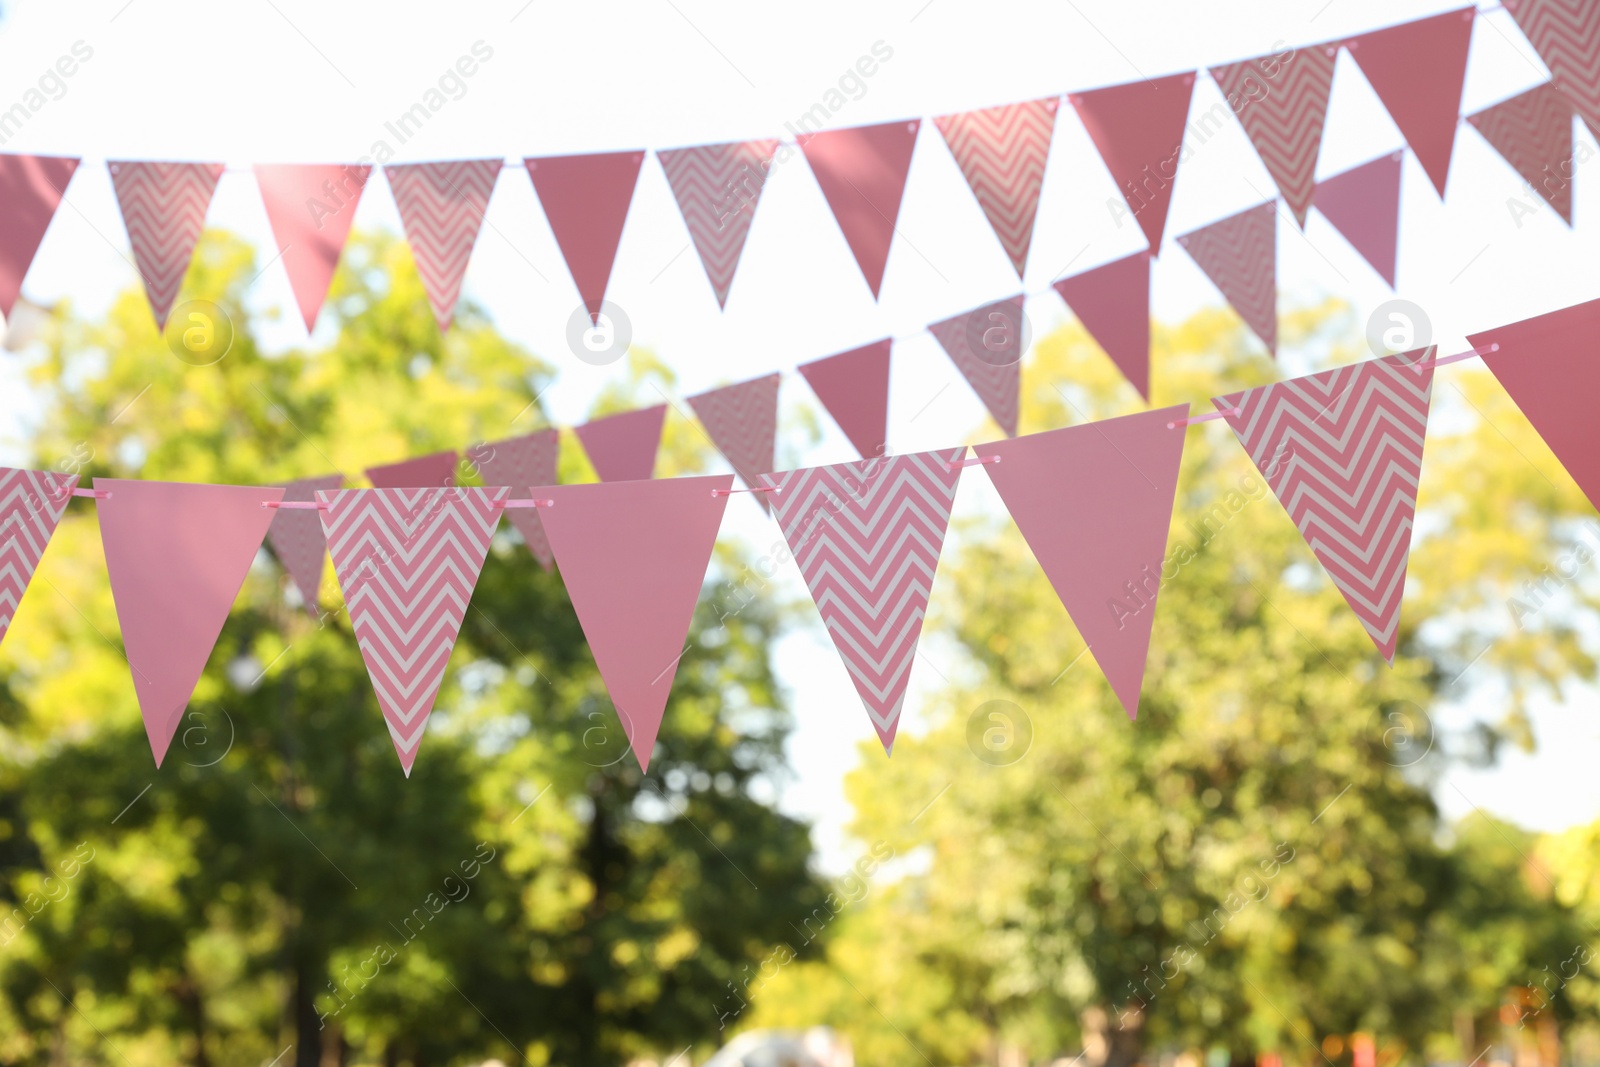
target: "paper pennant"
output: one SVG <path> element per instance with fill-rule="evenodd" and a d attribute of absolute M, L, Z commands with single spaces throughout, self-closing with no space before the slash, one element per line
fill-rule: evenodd
<path fill-rule="evenodd" d="M 1178 242 L 1219 289 L 1232 307 L 1275 357 L 1277 334 L 1276 284 L 1276 203 L 1269 201 L 1179 237 Z"/>
<path fill-rule="evenodd" d="M 315 619 L 319 614 L 318 597 L 327 547 L 318 511 L 299 509 L 276 509 L 266 534 L 267 543 L 301 595 L 306 611 Z M 297 480 L 283 486 L 282 501 L 311 502 L 318 491 L 336 490 L 344 483 L 341 473 Z"/>
<path fill-rule="evenodd" d="M 384 168 L 438 328 L 442 333 L 449 329 L 473 248 L 495 183 L 503 166 L 502 158 L 414 164 L 388 164 Z"/>
<path fill-rule="evenodd" d="M 1465 118 L 1516 171 L 1568 224 L 1572 226 L 1574 151 L 1572 103 L 1551 83 L 1544 83 Z M 1600 4 L 1593 8 L 1600 15 Z"/>
<path fill-rule="evenodd" d="M 1191 72 L 1068 95 L 1070 100 L 1147 239 L 1151 253 L 1159 255 L 1173 184 L 1176 176 L 1195 75 Z"/>
<path fill-rule="evenodd" d="M 421 488 L 324 491 L 317 493 L 325 535 L 357 641 L 404 772 L 409 778 L 425 727 L 479 575 L 508 490 L 501 488 Z"/>
<path fill-rule="evenodd" d="M 716 389 L 687 398 L 711 439 L 747 486 L 760 485 L 756 476 L 770 471 L 774 464 L 777 409 L 781 375 L 777 373 Z M 754 493 L 755 500 L 770 512 L 766 493 Z"/>
<path fill-rule="evenodd" d="M 1475 8 L 1470 7 L 1379 30 L 1347 40 L 1345 45 L 1387 110 L 1442 198 L 1444 192 L 1457 125 Z"/>
<path fill-rule="evenodd" d="M 4 637 L 34 572 L 62 516 L 78 480 L 77 475 L 0 467 L 0 642 Z"/>
<path fill-rule="evenodd" d="M 1551 72 L 1553 85 L 1568 99 L 1576 111 L 1600 138 L 1600 8 L 1590 0 L 1510 0 L 1503 4 Z"/>
<path fill-rule="evenodd" d="M 720 306 L 724 308 L 759 199 L 778 148 L 777 140 L 759 140 L 658 151 L 658 157 Z"/>
<path fill-rule="evenodd" d="M 685 652 L 689 628 L 728 498 L 712 492 L 731 488 L 732 475 L 563 486 L 540 490 L 556 501 L 544 514 L 544 523 L 568 593 L 631 748 L 642 769 L 647 771 L 678 664 Z"/>
<path fill-rule="evenodd" d="M 1000 459 L 984 468 L 1129 717 L 1136 717 L 1166 553 L 1185 434 L 1167 424 L 1188 414 L 1186 404 L 973 447 L 979 457 Z"/>
<path fill-rule="evenodd" d="M 357 207 L 371 169 L 370 165 L 257 165 L 254 169 L 275 241 L 308 333 L 313 329 L 337 268 Z"/>
<path fill-rule="evenodd" d="M 883 456 L 886 445 L 891 339 L 884 340 L 798 366 L 798 370 L 864 460 Z"/>
<path fill-rule="evenodd" d="M 533 487 L 554 485 L 558 479 L 559 431 L 549 428 L 525 435 L 479 445 L 469 450 L 468 457 L 476 463 L 486 486 L 504 486 L 510 489 L 512 498 L 526 498 Z M 547 572 L 551 569 L 553 559 L 538 508 L 507 509 L 506 515 L 521 534 L 531 554 Z"/>
<path fill-rule="evenodd" d="M 1009 105 L 936 117 L 935 122 L 1021 281 L 1028 257 L 1059 99 L 1051 97 Z"/>
<path fill-rule="evenodd" d="M 583 302 L 593 320 L 597 323 L 644 155 L 642 151 L 619 152 L 533 158 L 524 161 L 555 238 L 563 254 Z"/>
<path fill-rule="evenodd" d="M 213 193 L 224 168 L 223 164 L 115 161 L 107 163 L 133 252 L 157 325 L 164 329 L 199 238 Z"/>
<path fill-rule="evenodd" d="M 160 766 L 275 512 L 261 504 L 282 499 L 282 488 L 195 484 L 96 478 L 94 488 L 109 494 L 96 502 L 105 558 L 123 643 L 156 766 Z"/>
<path fill-rule="evenodd" d="M 1435 353 L 1431 349 L 1366 361 L 1218 398 L 1213 403 L 1227 414 L 1228 423 L 1386 660 L 1393 662 L 1431 396 L 1432 366 L 1417 364 Z"/>
<path fill-rule="evenodd" d="M 575 427 L 575 432 L 602 482 L 652 479 L 666 411 L 664 404 L 603 417 Z"/>
<path fill-rule="evenodd" d="M 879 295 L 918 130 L 919 120 L 817 132 L 801 138 L 800 146 L 875 298 Z"/>
<path fill-rule="evenodd" d="M 1403 156 L 1398 151 L 1318 182 L 1314 202 L 1316 207 L 1352 246 L 1393 288 L 1395 284 L 1399 227 L 1400 186 Z"/>
<path fill-rule="evenodd" d="M 1337 55 L 1337 44 L 1297 47 L 1287 57 L 1280 53 L 1212 68 L 1210 72 L 1241 123 L 1299 225 L 1303 228 L 1315 187 L 1314 178 Z"/>
<path fill-rule="evenodd" d="M 1144 251 L 1056 282 L 1054 288 L 1127 379 L 1148 402 L 1149 396 L 1150 336 L 1150 252 Z"/>
<path fill-rule="evenodd" d="M 368 467 L 365 472 L 375 488 L 424 488 L 455 486 L 458 455 L 455 451 L 443 451 L 417 457 L 391 464 Z"/>
<path fill-rule="evenodd" d="M 1023 297 L 1019 296 L 988 304 L 969 312 L 932 324 L 928 328 L 969 383 L 995 421 L 1008 437 L 1015 436 L 1018 428 L 1022 347 L 1026 340 L 1023 336 Z"/>
<path fill-rule="evenodd" d="M 9 154 L 0 154 L 0 310 L 9 321 L 26 274 L 79 162 L 78 158 Z"/>

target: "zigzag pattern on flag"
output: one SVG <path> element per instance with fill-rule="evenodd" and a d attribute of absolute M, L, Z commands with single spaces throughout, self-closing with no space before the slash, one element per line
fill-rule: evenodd
<path fill-rule="evenodd" d="M 279 508 L 274 514 L 265 536 L 273 553 L 287 572 L 302 597 L 305 609 L 315 619 L 319 613 L 318 597 L 326 552 L 326 543 L 318 511 Z M 284 485 L 283 501 L 311 502 L 318 491 L 338 489 L 344 482 L 341 473 L 325 476 L 295 480 Z"/>
<path fill-rule="evenodd" d="M 1022 343 L 1021 333 L 1023 296 L 1018 295 L 930 325 L 928 329 L 940 343 L 1007 437 L 1015 437 L 1018 429 Z M 1005 339 L 992 347 L 985 347 L 992 330 Z"/>
<path fill-rule="evenodd" d="M 892 749 L 911 669 L 960 474 L 961 448 L 764 475 L 763 482 L 780 490 L 771 494 L 778 521 L 826 626 L 864 704 L 886 753 Z"/>
<path fill-rule="evenodd" d="M 1214 399 L 1216 406 L 1227 414 L 1227 421 L 1386 660 L 1393 660 L 1431 396 L 1432 365 L 1415 365 L 1433 355 L 1431 348 L 1351 365 Z"/>
<path fill-rule="evenodd" d="M 0 467 L 0 642 L 4 638 L 19 603 L 78 482 L 77 475 Z"/>
<path fill-rule="evenodd" d="M 1506 0 L 1505 7 L 1551 72 L 1553 84 L 1570 102 L 1575 110 L 1600 138 L 1600 7 L 1591 0 Z"/>
<path fill-rule="evenodd" d="M 138 269 L 158 326 L 163 329 L 189 265 L 217 183 L 225 167 L 221 164 L 119 161 L 109 161 L 108 166 Z"/>
<path fill-rule="evenodd" d="M 1276 204 L 1269 201 L 1179 237 L 1178 242 L 1219 289 L 1230 304 L 1275 357 L 1277 334 L 1276 284 Z"/>
<path fill-rule="evenodd" d="M 1302 229 L 1316 188 L 1314 178 L 1337 55 L 1337 45 L 1302 46 L 1286 59 L 1280 53 L 1211 68 L 1210 72 L 1227 99 Z"/>
<path fill-rule="evenodd" d="M 1573 221 L 1572 165 L 1574 146 L 1572 127 L 1573 109 L 1571 101 L 1550 83 L 1544 83 L 1465 118 L 1541 197 L 1571 226 Z M 1559 170 L 1564 164 L 1570 169 L 1564 176 Z"/>
<path fill-rule="evenodd" d="M 724 307 L 771 164 L 778 147 L 777 140 L 758 140 L 657 151 L 657 154 L 720 306 Z"/>
<path fill-rule="evenodd" d="M 782 375 L 776 373 L 712 390 L 686 398 L 713 442 L 747 486 L 757 486 L 757 475 L 769 472 L 774 463 L 778 396 Z M 769 493 L 752 494 L 764 510 L 770 511 Z"/>
<path fill-rule="evenodd" d="M 936 124 L 1021 280 L 1024 276 L 1059 99 L 1053 97 L 934 118 Z"/>
<path fill-rule="evenodd" d="M 389 164 L 384 167 L 440 333 L 449 329 L 471 253 L 482 224 L 490 196 L 504 162 L 497 158 L 416 164 Z"/>
<path fill-rule="evenodd" d="M 510 487 L 513 497 L 526 495 L 533 487 L 555 485 L 558 478 L 559 430 L 548 428 L 530 434 L 474 446 L 468 452 L 468 458 L 478 466 L 485 485 Z M 529 551 L 546 572 L 552 570 L 553 554 L 537 508 L 520 508 L 507 511 L 507 516 L 522 536 Z"/>
<path fill-rule="evenodd" d="M 446 488 L 319 491 L 323 527 L 357 640 L 402 766 L 409 777 L 424 729 L 502 509 L 498 503 L 509 496 L 508 488 Z"/>

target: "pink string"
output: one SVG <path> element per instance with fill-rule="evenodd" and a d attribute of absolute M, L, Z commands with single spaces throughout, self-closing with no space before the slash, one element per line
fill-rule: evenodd
<path fill-rule="evenodd" d="M 998 456 L 964 459 L 953 464 L 943 463 L 941 464 L 947 472 L 953 471 L 959 468 L 977 465 L 997 464 L 1001 462 L 1002 457 Z"/>
<path fill-rule="evenodd" d="M 724 490 L 714 489 L 710 491 L 712 497 L 719 497 L 744 492 L 771 492 L 775 493 L 781 491 L 781 487 L 754 487 L 743 489 L 728 489 Z"/>

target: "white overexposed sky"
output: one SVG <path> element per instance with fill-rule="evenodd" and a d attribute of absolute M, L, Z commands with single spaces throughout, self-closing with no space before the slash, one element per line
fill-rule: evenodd
<path fill-rule="evenodd" d="M 718 0 L 655 0 L 578 4 L 539 0 L 483 0 L 470 4 L 331 4 L 300 0 L 77 0 L 8 0 L 0 27 L 0 112 L 11 106 L 81 40 L 94 54 L 0 149 L 84 158 L 23 288 L 35 302 L 67 298 L 91 314 L 136 279 L 104 160 L 114 158 L 226 161 L 208 220 L 273 249 L 250 163 L 358 161 L 385 139 L 401 161 L 572 153 L 780 136 L 881 41 L 893 54 L 831 120 L 844 126 L 942 114 L 1134 80 L 1328 40 L 1455 7 L 1418 0 L 1237 0 L 1221 3 L 1103 0 L 888 0 L 764 6 Z M 804 163 L 778 166 L 765 187 L 726 311 L 720 313 L 656 158 L 646 160 L 607 294 L 630 315 L 636 344 L 655 350 L 677 370 L 683 395 L 896 335 L 889 448 L 901 453 L 966 439 L 983 410 L 922 325 L 1017 291 L 1016 278 L 935 128 L 923 124 L 880 300 L 874 303 Z M 1398 294 L 1425 309 L 1446 352 L 1463 348 L 1466 333 L 1597 296 L 1600 229 L 1586 218 L 1591 167 L 1580 167 L 1575 231 L 1542 206 L 1518 220 L 1507 204 L 1527 197 L 1522 181 L 1474 131 L 1462 126 L 1444 204 L 1409 154 L 1404 168 Z M 619 367 L 591 367 L 568 354 L 564 330 L 578 296 L 524 172 L 502 172 L 464 286 L 506 333 L 559 365 L 562 378 L 547 398 L 558 423 L 572 424 Z M 784 639 L 777 652 L 800 722 L 791 751 L 800 776 L 784 804 L 816 818 L 830 866 L 841 856 L 842 776 L 871 727 L 819 625 Z M 1025 287 L 1028 291 L 1141 248 L 1139 228 L 1106 210 L 1116 190 L 1071 108 L 1060 110 Z M 1534 827 L 1557 828 L 1600 815 L 1600 779 L 1584 771 L 1598 731 L 1572 704 L 1540 711 L 1541 751 L 1486 773 L 1456 774 L 1440 798 L 1453 816 L 1477 804 Z M 1154 315 L 1171 322 L 1221 298 L 1171 238 L 1265 199 L 1274 186 L 1235 121 L 1193 144 L 1175 183 L 1165 250 L 1153 272 Z M 1303 233 L 1280 224 L 1279 277 L 1283 307 L 1336 293 L 1367 313 L 1394 295 L 1319 214 Z M 1348 54 L 1340 54 L 1318 175 L 1327 176 L 1401 147 L 1401 136 Z M 1547 72 L 1503 10 L 1476 21 L 1462 111 L 1476 110 L 1547 79 Z M 386 129 L 480 41 L 494 53 L 404 145 Z M 305 340 L 281 263 L 256 281 L 256 300 L 287 311 L 267 341 L 281 347 Z M 0 361 L 0 438 L 16 439 L 30 406 L 13 356 Z M 855 458 L 832 424 L 814 449 L 780 445 L 780 463 L 809 464 Z M 376 177 L 360 202 L 356 226 L 400 228 L 387 185 Z M 766 546 L 777 536 L 748 499 L 735 498 L 724 530 Z M 904 729 L 917 729 L 921 697 L 940 682 L 925 656 L 915 669 Z M 986 478 L 965 478 L 957 514 L 998 507 Z M 1047 294 L 1027 305 L 1037 335 L 1068 318 L 1063 304 Z M 1195 86 L 1192 117 L 1222 100 L 1205 76 Z M 804 596 L 797 572 L 782 572 L 771 595 Z M 1299 353 L 1283 352 L 1285 375 L 1319 369 Z M 805 385 L 788 379 L 784 404 L 807 401 Z"/>

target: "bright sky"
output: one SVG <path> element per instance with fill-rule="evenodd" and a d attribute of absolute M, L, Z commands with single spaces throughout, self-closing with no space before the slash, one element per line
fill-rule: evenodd
<path fill-rule="evenodd" d="M 1452 8 L 1416 0 L 1237 0 L 1227 3 L 1024 0 L 824 0 L 786 7 L 708 0 L 572 4 L 544 0 L 338 5 L 299 0 L 84 0 L 71 4 L 14 0 L 0 25 L 0 112 L 19 100 L 79 41 L 94 53 L 2 149 L 84 157 L 23 289 L 36 302 L 67 298 L 91 314 L 136 280 L 104 161 L 114 157 L 227 162 L 208 221 L 274 247 L 249 163 L 357 161 L 385 140 L 399 162 L 667 147 L 783 134 L 876 45 L 893 53 L 831 119 L 838 127 L 942 114 L 1176 72 L 1327 40 Z M 646 161 L 607 295 L 630 316 L 636 344 L 656 350 L 678 371 L 682 394 L 780 369 L 890 334 L 897 336 L 889 448 L 900 453 L 962 440 L 982 419 L 982 409 L 922 325 L 1017 291 L 1016 279 L 936 130 L 923 126 L 880 301 L 874 303 L 807 168 L 797 161 L 776 168 L 765 188 L 726 312 L 719 311 L 657 161 Z M 1596 296 L 1600 230 L 1586 219 L 1590 167 L 1580 167 L 1576 231 L 1543 206 L 1517 219 L 1507 203 L 1528 196 L 1519 178 L 1473 131 L 1461 128 L 1445 205 L 1409 155 L 1404 170 L 1398 294 L 1424 307 L 1446 352 L 1464 347 L 1464 334 Z M 591 397 L 619 368 L 590 366 L 569 355 L 564 330 L 579 299 L 524 172 L 502 172 L 465 285 L 505 332 L 559 365 L 562 379 L 546 398 L 559 424 L 581 420 Z M 800 776 L 784 804 L 817 820 L 830 866 L 841 857 L 842 776 L 871 727 L 819 626 L 785 639 L 777 653 L 801 723 L 791 751 Z M 1071 108 L 1060 111 L 1026 284 L 1027 291 L 1141 248 L 1139 229 L 1106 209 L 1116 190 Z M 1440 796 L 1452 816 L 1478 805 L 1538 828 L 1557 828 L 1600 816 L 1600 780 L 1586 770 L 1597 727 L 1572 705 L 1540 712 L 1541 752 L 1486 773 L 1456 774 Z M 1206 136 L 1191 128 L 1192 155 L 1177 177 L 1165 250 L 1154 272 L 1154 314 L 1170 322 L 1221 298 L 1171 238 L 1265 199 L 1274 186 L 1236 123 Z M 1303 234 L 1280 224 L 1279 277 L 1283 307 L 1334 293 L 1368 313 L 1394 295 L 1318 214 Z M 1401 136 L 1347 54 L 1340 54 L 1319 171 L 1325 177 L 1401 147 Z M 1509 16 L 1498 9 L 1477 20 L 1462 110 L 1477 110 L 1547 78 Z M 493 53 L 471 77 L 443 86 L 452 99 L 403 145 L 387 128 L 479 44 Z M 281 264 L 255 283 L 258 302 L 287 310 L 270 343 L 287 346 L 305 340 Z M 0 437 L 15 438 L 30 405 L 13 362 L 0 365 Z M 778 535 L 747 500 L 734 501 L 725 530 L 765 547 Z M 368 185 L 355 225 L 400 229 L 386 184 Z M 821 463 L 855 457 L 832 429 L 815 449 L 780 448 L 780 464 Z M 1027 305 L 1036 334 L 1067 320 L 1059 300 L 1043 295 Z M 920 696 L 940 681 L 927 658 L 915 670 L 905 729 L 916 729 Z M 997 506 L 986 478 L 966 478 L 957 512 Z M 1191 119 L 1223 101 L 1205 77 L 1196 86 Z M 805 595 L 792 568 L 774 585 L 773 596 Z M 1317 368 L 1290 350 L 1281 357 L 1287 375 Z M 790 379 L 784 404 L 809 402 L 806 387 Z"/>

